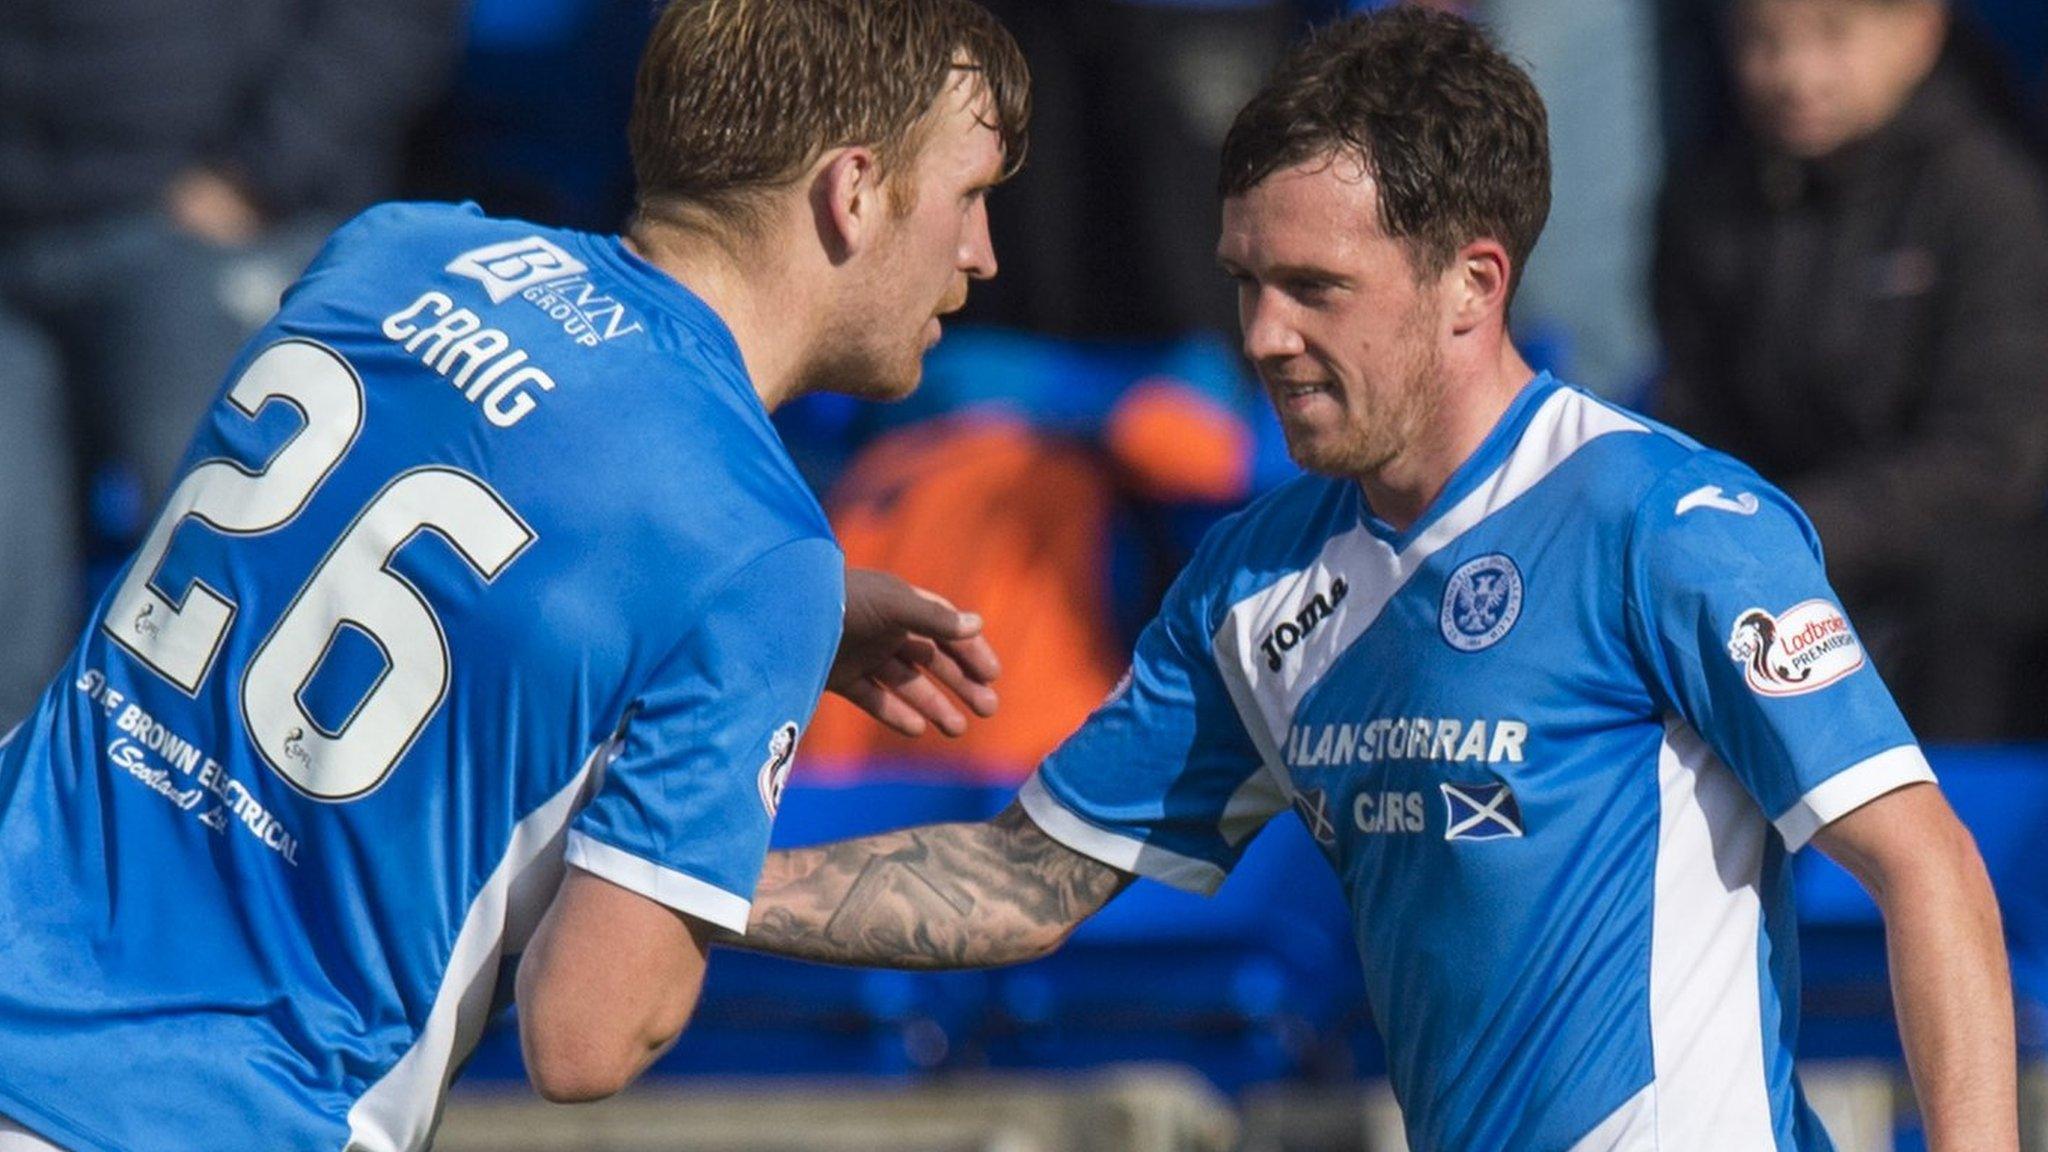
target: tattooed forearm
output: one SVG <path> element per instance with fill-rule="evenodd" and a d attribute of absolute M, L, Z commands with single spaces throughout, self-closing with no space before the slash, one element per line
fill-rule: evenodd
<path fill-rule="evenodd" d="M 1052 841 L 1015 805 L 986 823 L 933 825 L 812 848 L 771 854 L 756 894 L 747 936 L 726 942 L 746 948 L 825 962 L 908 968 L 961 968 L 1021 962 L 1052 950 L 1079 923 L 1124 887 L 1131 877 Z"/>

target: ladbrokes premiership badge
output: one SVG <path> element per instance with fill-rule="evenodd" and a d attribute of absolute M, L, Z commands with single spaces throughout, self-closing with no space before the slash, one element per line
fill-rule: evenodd
<path fill-rule="evenodd" d="M 1827 687 L 1863 667 L 1865 655 L 1843 612 L 1831 602 L 1818 599 L 1805 601 L 1775 616 L 1759 607 L 1742 612 L 1730 632 L 1728 655 L 1744 668 L 1746 684 L 1758 694 L 1776 697 L 1799 695 Z"/>
<path fill-rule="evenodd" d="M 771 819 L 776 814 L 793 765 L 799 734 L 798 726 L 794 721 L 783 723 L 769 739 L 768 754 L 759 771 L 757 782 L 761 800 Z"/>

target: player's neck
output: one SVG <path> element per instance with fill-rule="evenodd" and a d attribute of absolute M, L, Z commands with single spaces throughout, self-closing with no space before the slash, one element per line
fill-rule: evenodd
<path fill-rule="evenodd" d="M 748 377 L 765 408 L 771 412 L 796 395 L 804 353 L 811 341 L 801 327 L 812 311 L 805 306 L 800 280 L 773 260 L 774 244 L 760 244 L 744 263 L 728 247 L 705 235 L 677 228 L 641 225 L 624 238 L 636 254 L 687 287 L 724 321 L 739 349 Z"/>
<path fill-rule="evenodd" d="M 1509 341 L 1501 340 L 1498 355 L 1462 371 L 1452 364 L 1446 364 L 1447 380 L 1440 400 L 1402 451 L 1382 467 L 1356 477 L 1374 514 L 1400 532 L 1414 526 L 1443 492 L 1451 477 L 1481 446 L 1535 373 Z"/>

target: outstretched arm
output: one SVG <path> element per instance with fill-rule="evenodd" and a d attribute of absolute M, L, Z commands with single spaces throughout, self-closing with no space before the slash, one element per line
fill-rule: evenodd
<path fill-rule="evenodd" d="M 987 822 L 931 825 L 810 848 L 771 853 L 755 895 L 747 936 L 719 940 L 739 947 L 826 963 L 916 969 L 966 968 L 1016 963 L 1042 956 L 1059 946 L 1076 926 L 1124 888 L 1132 876 L 1073 851 L 1049 837 L 1015 804 Z"/>

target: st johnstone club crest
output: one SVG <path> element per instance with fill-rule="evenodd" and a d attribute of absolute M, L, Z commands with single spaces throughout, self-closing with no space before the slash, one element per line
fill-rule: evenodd
<path fill-rule="evenodd" d="M 1523 578 L 1514 562 L 1503 553 L 1490 553 L 1467 561 L 1452 572 L 1446 584 L 1439 615 L 1440 632 L 1447 643 L 1459 651 L 1476 652 L 1496 644 L 1510 632 L 1519 618 L 1524 596 Z"/>

